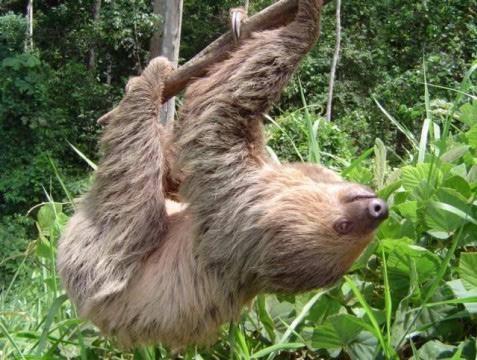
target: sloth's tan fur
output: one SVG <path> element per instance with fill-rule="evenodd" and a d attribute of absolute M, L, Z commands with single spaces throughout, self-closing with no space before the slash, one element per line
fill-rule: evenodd
<path fill-rule="evenodd" d="M 173 70 L 168 62 L 161 58 L 153 60 L 141 75 L 128 83 L 126 95 L 112 115 L 101 141 L 102 156 L 92 189 L 85 195 L 64 233 L 59 246 L 58 264 L 64 286 L 83 317 L 89 318 L 106 333 L 116 335 L 125 344 L 162 342 L 175 346 L 210 342 L 219 325 L 237 318 L 242 308 L 258 294 L 267 292 L 296 293 L 331 284 L 343 274 L 371 239 L 376 223 L 366 220 L 361 202 L 351 202 L 350 197 L 364 190 L 360 185 L 345 182 L 330 170 L 307 164 L 274 165 L 265 152 L 262 128 L 262 116 L 277 98 L 302 58 L 314 44 L 319 34 L 320 0 L 301 0 L 296 20 L 283 28 L 255 34 L 225 61 L 189 87 L 180 117 L 171 136 L 158 122 L 164 78 Z M 334 224 L 342 218 L 349 218 L 357 224 L 351 233 L 344 235 L 335 231 Z M 172 202 L 171 198 L 182 199 L 180 204 Z M 179 186 L 179 195 L 173 194 Z"/>

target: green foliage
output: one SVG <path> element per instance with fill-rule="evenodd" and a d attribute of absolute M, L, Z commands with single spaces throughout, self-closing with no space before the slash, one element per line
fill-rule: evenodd
<path fill-rule="evenodd" d="M 0 60 L 8 56 L 21 51 L 24 44 L 25 35 L 26 31 L 26 23 L 25 18 L 12 12 L 8 12 L 8 13 L 0 17 Z"/>
<path fill-rule="evenodd" d="M 424 81 L 423 60 L 428 69 L 428 83 L 455 88 L 462 79 L 463 72 L 477 56 L 477 27 L 468 10 L 476 6 L 475 0 L 467 0 L 445 4 L 437 0 L 412 2 L 405 0 L 373 2 L 361 0 L 342 3 L 342 48 L 338 67 L 333 108 L 333 119 L 345 133 L 358 134 L 359 145 L 363 150 L 373 146 L 375 138 L 379 137 L 392 146 L 393 150 L 401 156 L 405 153 L 406 139 L 386 120 L 375 106 L 373 98 L 377 100 L 404 125 L 416 132 L 420 130 L 425 109 L 422 85 Z M 301 66 L 298 76 L 288 89 L 282 101 L 282 108 L 301 107 L 299 78 L 309 103 L 325 105 L 326 101 L 330 63 L 335 43 L 334 7 L 332 3 L 325 7 L 320 41 Z M 434 89 L 437 99 L 449 102 L 449 93 L 442 89 Z"/>
<path fill-rule="evenodd" d="M 0 267 L 2 270 L 0 274 L 0 293 L 3 287 L 9 282 L 19 267 L 24 258 L 31 235 L 26 230 L 32 225 L 32 221 L 30 218 L 23 216 L 17 215 L 15 216 L 7 216 L 2 218 L 0 224 L 0 242 L 2 245 L 0 248 Z"/>
<path fill-rule="evenodd" d="M 324 165 L 332 167 L 336 167 L 343 164 L 344 159 L 349 159 L 354 151 L 347 134 L 340 130 L 337 125 L 315 115 L 310 115 L 312 123 L 316 125 L 316 133 L 308 131 L 305 118 L 306 118 L 305 110 L 300 110 L 294 112 L 282 114 L 267 125 L 268 144 L 275 152 L 281 160 L 289 162 L 310 161 L 309 157 L 302 154 L 309 154 L 311 138 L 314 137 L 321 152 L 321 159 Z"/>

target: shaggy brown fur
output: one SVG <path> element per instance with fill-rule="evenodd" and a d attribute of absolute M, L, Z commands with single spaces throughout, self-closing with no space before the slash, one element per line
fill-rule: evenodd
<path fill-rule="evenodd" d="M 385 203 L 377 200 L 371 191 L 356 184 L 347 183 L 330 170 L 307 164 L 274 165 L 265 153 L 262 132 L 262 116 L 277 98 L 300 61 L 317 40 L 321 0 L 301 0 L 296 21 L 283 28 L 256 34 L 242 45 L 229 59 L 211 70 L 208 77 L 196 81 L 188 90 L 182 112 L 174 130 L 173 151 L 164 145 L 170 141 L 157 119 L 164 78 L 172 69 L 164 59 L 154 59 L 141 76 L 130 81 L 125 97 L 112 115 L 102 140 L 103 155 L 92 190 L 85 196 L 60 241 L 58 264 L 64 285 L 81 315 L 92 320 L 106 333 L 116 335 L 126 344 L 162 342 L 175 346 L 210 342 L 219 325 L 237 318 L 242 308 L 258 294 L 267 292 L 296 293 L 331 284 L 343 274 L 372 238 L 373 231 L 386 214 Z M 171 202 L 169 192 L 180 183 L 181 204 Z M 167 161 L 166 152 L 176 161 Z"/>

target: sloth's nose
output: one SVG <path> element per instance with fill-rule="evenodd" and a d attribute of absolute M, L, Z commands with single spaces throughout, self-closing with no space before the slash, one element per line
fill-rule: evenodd
<path fill-rule="evenodd" d="M 387 203 L 383 200 L 378 198 L 374 198 L 369 201 L 368 208 L 368 212 L 370 216 L 374 219 L 379 220 L 383 220 L 387 218 L 389 213 Z"/>

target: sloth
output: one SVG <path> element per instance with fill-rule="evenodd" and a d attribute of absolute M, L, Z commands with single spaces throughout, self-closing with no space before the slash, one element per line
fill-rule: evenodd
<path fill-rule="evenodd" d="M 366 187 L 345 181 L 331 170 L 312 164 L 275 164 L 267 155 L 262 127 L 263 117 L 277 99 L 301 60 L 318 39 L 321 0 L 300 0 L 296 19 L 282 28 L 256 33 L 240 45 L 230 56 L 188 87 L 180 114 L 171 131 L 158 122 L 165 79 L 174 69 L 164 58 L 153 59 L 142 74 L 128 81 L 124 98 L 109 117 L 101 142 L 102 155 L 91 189 L 80 201 L 59 242 L 58 267 L 65 288 L 82 317 L 92 320 L 104 333 L 115 337 L 125 345 L 161 343 L 177 348 L 192 344 L 210 344 L 220 325 L 237 319 L 244 307 L 249 305 L 258 293 L 296 294 L 320 287 L 330 286 L 340 278 L 372 239 L 377 226 L 388 216 L 387 204 Z"/>

